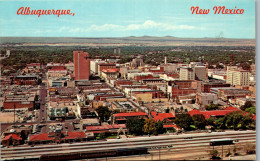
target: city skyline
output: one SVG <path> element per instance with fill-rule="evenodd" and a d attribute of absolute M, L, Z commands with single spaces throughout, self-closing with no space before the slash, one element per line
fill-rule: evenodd
<path fill-rule="evenodd" d="M 7 1 L 1 0 L 1 7 L 0 16 L 2 23 L 0 25 L 1 30 L 0 35 L 2 37 L 88 37 L 117 37 L 140 36 L 170 36 L 188 38 L 205 38 L 203 37 L 217 38 L 221 37 L 230 38 L 255 39 L 255 0 L 248 1 L 242 0 L 237 1 L 233 0 L 227 2 L 222 0 L 205 1 L 201 0 L 191 1 L 182 1 L 178 0 L 172 1 L 130 1 L 132 2 L 114 0 L 109 2 L 105 1 L 97 1 L 91 0 L 85 1 L 79 0 L 71 2 L 69 1 L 40 1 L 34 0 L 29 2 L 24 0 L 20 1 Z M 76 16 L 64 15 L 58 17 L 55 15 L 43 15 L 39 17 L 36 15 L 17 15 L 17 10 L 21 7 L 30 7 L 31 10 L 38 9 L 70 9 Z M 233 9 L 237 6 L 237 8 L 246 10 L 242 15 L 234 15 L 214 14 L 213 9 L 214 6 L 226 6 L 226 8 Z M 198 6 L 204 9 L 210 9 L 210 13 L 206 15 L 191 14 L 191 6 Z"/>

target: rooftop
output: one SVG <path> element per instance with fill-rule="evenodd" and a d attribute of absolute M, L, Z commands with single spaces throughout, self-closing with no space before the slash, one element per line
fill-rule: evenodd
<path fill-rule="evenodd" d="M 148 114 L 143 112 L 130 112 L 128 113 L 120 113 L 114 114 L 114 117 L 126 117 L 139 116 L 148 116 Z"/>

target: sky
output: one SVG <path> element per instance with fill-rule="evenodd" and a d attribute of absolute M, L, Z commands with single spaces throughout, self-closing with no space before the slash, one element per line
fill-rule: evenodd
<path fill-rule="evenodd" d="M 116 37 L 139 36 L 171 36 L 187 38 L 221 37 L 230 38 L 244 38 L 255 39 L 255 0 L 0 0 L 0 36 L 3 37 Z M 30 7 L 31 10 L 40 9 L 69 9 L 76 15 L 61 15 L 58 17 L 55 15 L 42 15 L 39 17 L 36 15 L 17 15 L 17 10 L 21 7 Z M 244 13 L 239 15 L 235 14 L 230 15 L 224 14 L 214 14 L 213 6 L 225 6 L 226 8 L 233 9 L 236 7 L 239 9 L 244 9 Z M 202 9 L 210 9 L 210 13 L 204 15 L 192 14 L 191 9 L 192 6 L 198 6 Z"/>

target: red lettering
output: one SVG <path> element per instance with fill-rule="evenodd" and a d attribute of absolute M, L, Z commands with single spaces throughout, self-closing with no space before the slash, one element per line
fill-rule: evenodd
<path fill-rule="evenodd" d="M 24 9 L 24 7 L 20 7 L 17 11 L 17 15 L 23 14 L 22 13 Z"/>
<path fill-rule="evenodd" d="M 193 15 L 195 11 L 196 14 L 208 14 L 210 10 L 211 9 L 199 9 L 199 6 L 194 7 L 193 5 L 191 8 L 191 9 Z"/>
<path fill-rule="evenodd" d="M 199 8 L 198 6 L 196 7 L 192 6 L 191 9 L 193 15 L 196 10 L 196 15 Z"/>
<path fill-rule="evenodd" d="M 235 9 L 226 9 L 226 7 L 224 6 L 217 6 L 219 7 L 215 6 L 213 8 L 214 12 L 215 10 L 214 14 L 243 14 L 244 13 L 244 9 L 237 9 L 236 10 L 237 6 L 235 6 Z"/>
<path fill-rule="evenodd" d="M 29 15 L 30 13 L 30 7 L 26 7 L 24 13 L 25 15 Z"/>
<path fill-rule="evenodd" d="M 37 15 L 39 17 L 42 15 L 57 15 L 58 18 L 61 15 L 70 15 L 72 14 L 70 9 L 66 10 L 62 9 L 63 10 L 59 9 L 57 10 L 53 9 L 45 10 L 40 9 L 34 10 L 30 10 L 30 7 L 20 7 L 17 11 L 17 15 Z M 75 14 L 76 13 L 73 13 L 73 17 Z"/>
<path fill-rule="evenodd" d="M 61 10 L 61 15 L 66 15 L 66 10 Z"/>
<path fill-rule="evenodd" d="M 41 14 L 41 10 L 37 10 L 36 14 L 37 14 L 39 18 Z"/>
<path fill-rule="evenodd" d="M 56 16 L 57 14 L 59 18 L 60 14 L 60 10 L 57 10 L 56 12 Z"/>

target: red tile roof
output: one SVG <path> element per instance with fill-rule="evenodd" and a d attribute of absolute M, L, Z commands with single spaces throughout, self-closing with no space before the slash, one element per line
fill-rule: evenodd
<path fill-rule="evenodd" d="M 115 129 L 126 128 L 126 125 L 124 124 L 113 124 L 112 127 L 113 128 Z"/>
<path fill-rule="evenodd" d="M 40 141 L 53 140 L 54 138 L 55 137 L 50 137 L 49 138 L 48 133 L 43 133 L 41 134 L 37 134 L 29 136 L 29 141 Z"/>
<path fill-rule="evenodd" d="M 104 130 L 108 130 L 109 128 L 102 126 L 86 126 L 86 130 L 89 131 L 97 131 Z"/>
<path fill-rule="evenodd" d="M 165 119 L 174 118 L 174 115 L 171 113 L 158 113 L 154 111 L 152 111 L 151 114 L 152 115 L 154 120 L 157 121 L 163 121 Z"/>
<path fill-rule="evenodd" d="M 92 131 L 90 132 L 100 131 L 104 131 L 112 129 L 120 129 L 122 126 L 122 128 L 126 128 L 126 125 L 124 124 L 115 124 L 111 125 L 107 124 L 109 125 L 97 126 L 86 126 L 86 130 L 89 132 Z"/>
<path fill-rule="evenodd" d="M 50 137 L 49 138 L 48 133 L 43 133 L 41 134 L 37 134 L 29 136 L 29 141 L 44 141 L 53 140 L 54 138 L 55 137 Z M 83 132 L 68 132 L 68 135 L 60 139 L 73 139 L 82 138 L 86 138 L 86 134 Z M 62 133 L 65 134 L 65 132 Z"/>
<path fill-rule="evenodd" d="M 231 110 L 237 111 L 241 110 L 235 107 L 230 106 L 225 109 L 226 110 Z"/>
<path fill-rule="evenodd" d="M 176 125 L 163 125 L 163 128 L 174 128 L 180 130 L 182 128 L 180 128 Z"/>
<path fill-rule="evenodd" d="M 128 113 L 120 113 L 114 114 L 114 117 L 125 117 L 138 116 L 147 116 L 149 115 L 143 112 L 130 112 Z"/>
<path fill-rule="evenodd" d="M 86 138 L 86 134 L 83 132 L 68 132 L 68 136 L 63 137 L 66 139 L 71 139 L 82 138 Z"/>
<path fill-rule="evenodd" d="M 187 112 L 192 116 L 196 114 L 203 114 L 206 119 L 210 118 L 212 116 L 224 116 L 229 113 L 237 111 L 241 111 L 240 110 L 234 107 L 230 107 L 232 106 L 229 107 L 224 110 L 220 110 L 208 111 L 200 111 L 196 109 L 192 109 L 194 110 Z"/>
<path fill-rule="evenodd" d="M 10 139 L 17 140 L 21 140 L 23 139 L 16 134 L 10 134 L 6 136 L 2 139 L 4 140 L 8 140 Z"/>

